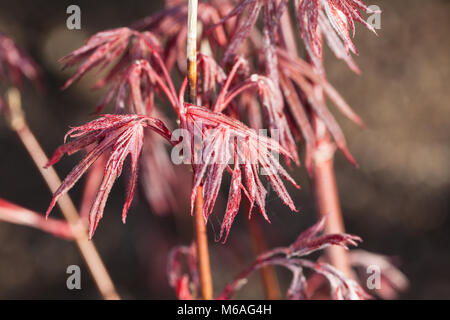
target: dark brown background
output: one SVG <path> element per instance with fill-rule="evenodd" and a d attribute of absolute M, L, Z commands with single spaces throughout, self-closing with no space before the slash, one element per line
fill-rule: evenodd
<path fill-rule="evenodd" d="M 352 151 L 360 164 L 360 169 L 354 169 L 340 154 L 337 159 L 337 174 L 347 230 L 364 238 L 363 249 L 397 257 L 411 282 L 411 289 L 400 297 L 416 299 L 450 298 L 450 224 L 449 220 L 450 170 L 450 116 L 448 83 L 450 70 L 450 0 L 402 0 L 365 2 L 380 5 L 383 11 L 382 26 L 378 38 L 358 25 L 355 43 L 361 56 L 355 58 L 364 73 L 360 76 L 351 73 L 342 62 L 327 53 L 327 69 L 330 80 L 367 123 L 367 129 L 361 130 L 337 114 L 344 129 Z M 24 104 L 31 127 L 48 153 L 61 143 L 68 126 L 86 122 L 100 94 L 88 91 L 89 78 L 61 93 L 59 89 L 71 72 L 61 72 L 56 60 L 81 45 L 88 36 L 100 30 L 127 25 L 161 7 L 158 1 L 8 1 L 0 0 L 0 30 L 12 35 L 35 59 L 45 71 L 44 80 L 47 91 L 43 96 L 27 86 L 24 96 Z M 123 227 L 120 217 L 125 185 L 121 179 L 113 191 L 95 239 L 121 295 L 127 298 L 174 298 L 165 275 L 167 251 L 175 245 L 189 243 L 190 227 L 180 236 L 172 218 L 154 216 L 139 196 L 129 214 L 128 223 Z M 0 223 L 0 298 L 99 298 L 91 280 L 73 244 L 27 228 Z M 19 141 L 7 128 L 3 119 L 0 123 L 0 196 L 26 207 L 43 212 L 49 203 L 50 195 Z M 315 220 L 313 203 L 305 174 L 300 167 L 294 174 L 304 189 L 294 194 L 301 213 L 293 215 L 283 207 L 273 194 L 268 195 L 272 224 L 264 226 L 270 245 L 287 245 L 307 226 Z M 216 290 L 220 288 L 252 258 L 245 220 L 242 216 L 233 227 L 228 244 L 213 243 L 211 247 Z M 67 291 L 65 268 L 71 264 L 83 266 L 82 291 Z M 70 31 L 65 28 L 66 6 L 77 3 L 82 9 L 82 31 Z M 261 298 L 258 281 L 252 281 L 240 297 Z M 68 172 L 78 158 L 74 156 L 64 159 L 56 168 L 62 175 Z M 220 215 L 210 220 L 211 237 L 219 227 Z M 81 183 L 70 193 L 79 204 Z"/>

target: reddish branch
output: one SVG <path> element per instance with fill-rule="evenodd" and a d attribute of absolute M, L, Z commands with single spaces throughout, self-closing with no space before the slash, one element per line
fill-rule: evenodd
<path fill-rule="evenodd" d="M 87 231 L 82 222 L 72 201 L 67 195 L 63 195 L 57 203 L 64 217 L 67 221 L 71 232 L 83 258 L 100 292 L 105 299 L 120 299 L 118 294 L 106 268 L 93 242 L 88 240 L 88 236 Z M 52 193 L 56 192 L 61 183 L 61 181 L 53 168 L 43 169 L 47 162 L 48 164 L 48 159 L 37 140 L 28 126 L 22 111 L 21 104 L 20 93 L 15 89 L 11 89 L 8 93 L 8 104 L 10 113 L 9 117 L 10 126 L 17 134 L 37 167 Z"/>
<path fill-rule="evenodd" d="M 316 201 L 318 215 L 320 218 L 327 217 L 325 228 L 325 233 L 330 234 L 336 234 L 345 233 L 344 224 L 339 199 L 333 163 L 335 151 L 336 147 L 332 141 L 328 129 L 320 118 L 313 114 L 314 140 L 312 166 L 312 179 Z M 326 249 L 331 264 L 349 277 L 353 274 L 350 263 L 348 253 L 344 248 L 337 246 L 333 246 Z M 289 53 L 293 57 L 299 56 L 296 46 L 289 43 L 295 39 L 292 30 L 291 23 L 288 11 L 286 11 L 280 20 L 281 30 L 286 47 Z M 319 95 L 323 102 L 323 89 L 316 85 L 316 90 L 321 90 Z"/>
<path fill-rule="evenodd" d="M 281 293 L 276 271 L 273 266 L 265 266 L 260 271 L 261 281 L 263 286 L 266 297 L 269 300 L 277 300 L 281 299 Z M 263 231 L 259 222 L 255 219 L 249 219 L 248 224 L 251 236 L 254 249 L 257 255 L 261 255 L 268 250 L 266 242 L 264 236 Z"/>
<path fill-rule="evenodd" d="M 53 219 L 47 219 L 41 214 L 16 205 L 6 200 L 0 198 L 0 220 L 3 221 L 19 225 L 29 226 L 46 232 L 54 236 L 69 240 L 73 240 L 73 235 L 69 226 L 65 221 Z"/>
<path fill-rule="evenodd" d="M 213 288 L 209 254 L 207 234 L 206 225 L 203 214 L 203 207 L 204 201 L 202 193 L 202 187 L 199 185 L 196 200 L 194 217 L 195 221 L 195 230 L 196 244 L 198 260 L 198 269 L 200 277 L 201 295 L 204 300 L 213 300 Z"/>
<path fill-rule="evenodd" d="M 195 233 L 198 261 L 198 268 L 199 272 L 202 297 L 205 300 L 209 300 L 213 299 L 213 288 L 208 246 L 208 242 L 206 224 L 203 213 L 203 206 L 204 202 L 202 185 L 197 187 L 194 216 L 195 224 Z M 188 82 L 189 91 L 188 94 L 188 99 L 189 103 L 196 105 L 197 101 L 197 51 L 196 47 L 197 41 L 197 16 L 198 0 L 189 0 L 188 9 L 188 23 L 187 46 Z"/>
<path fill-rule="evenodd" d="M 329 134 L 324 125 L 319 119 L 316 119 L 316 130 L 319 138 L 317 142 L 317 146 L 315 150 L 313 165 L 313 178 L 314 192 L 316 200 L 317 210 L 319 217 L 327 217 L 327 222 L 325 226 L 325 232 L 328 234 L 345 233 L 345 229 L 340 204 L 333 163 L 334 161 L 335 146 L 331 141 Z M 346 250 L 341 247 L 334 246 L 327 248 L 327 252 L 330 263 L 342 272 L 348 277 L 352 277 L 352 271 L 348 253 Z"/>

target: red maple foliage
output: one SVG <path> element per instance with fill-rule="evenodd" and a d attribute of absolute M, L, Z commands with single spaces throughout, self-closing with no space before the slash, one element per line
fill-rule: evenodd
<path fill-rule="evenodd" d="M 190 246 L 180 246 L 173 249 L 171 251 L 168 258 L 167 268 L 167 272 L 169 280 L 169 283 L 175 290 L 176 295 L 179 300 L 192 300 L 196 295 L 196 293 L 191 293 L 191 287 L 194 287 L 196 292 L 200 288 L 199 281 L 199 276 L 197 270 L 197 253 L 195 245 L 193 244 Z"/>
<path fill-rule="evenodd" d="M 155 110 L 155 92 L 161 98 L 165 97 L 176 111 L 181 126 L 193 134 L 199 127 L 203 142 L 200 148 L 207 160 L 194 165 L 194 185 L 191 201 L 195 198 L 197 186 L 202 185 L 205 198 L 204 215 L 207 220 L 213 209 L 225 170 L 229 171 L 232 177 L 227 207 L 222 226 L 221 236 L 227 236 L 238 209 L 242 193 L 250 200 L 251 210 L 255 202 L 267 220 L 264 200 L 267 192 L 258 176 L 257 167 L 261 166 L 268 174 L 267 178 L 285 204 L 295 211 L 294 205 L 280 177 L 282 176 L 298 187 L 272 153 L 282 154 L 287 162 L 292 161 L 299 163 L 295 138 L 298 131 L 304 136 L 306 143 L 306 168 L 311 169 L 312 150 L 315 146 L 315 134 L 311 126 L 315 114 L 324 121 L 338 145 L 350 160 L 354 162 L 348 150 L 341 130 L 323 100 L 316 96 L 315 86 L 321 87 L 342 112 L 355 122 L 362 124 L 361 120 L 351 109 L 327 81 L 315 69 L 299 58 L 292 57 L 279 47 L 278 30 L 278 21 L 286 9 L 287 1 L 243 0 L 225 15 L 223 7 L 233 8 L 233 5 L 217 6 L 201 2 L 200 19 L 206 28 L 201 37 L 208 37 L 210 45 L 226 46 L 221 67 L 214 58 L 203 54 L 198 55 L 198 84 L 197 95 L 200 106 L 184 105 L 184 94 L 187 82 L 186 77 L 177 95 L 169 73 L 185 39 L 187 9 L 186 4 L 178 1 L 170 1 L 167 9 L 143 20 L 134 26 L 140 30 L 150 30 L 139 32 L 126 27 L 98 33 L 90 38 L 84 46 L 62 59 L 64 67 L 81 64 L 74 76 L 66 82 L 65 88 L 94 67 L 102 69 L 109 65 L 113 66 L 108 75 L 97 83 L 97 87 L 109 85 L 109 91 L 99 106 L 98 111 L 115 99 L 115 113 L 135 113 L 150 116 Z M 249 76 L 250 62 L 236 54 L 239 46 L 247 39 L 261 10 L 263 10 L 263 45 L 267 76 L 256 74 Z M 272 138 L 279 138 L 279 143 L 270 138 L 261 138 L 242 122 L 241 109 L 247 106 L 251 124 L 260 128 L 255 104 L 260 105 L 266 115 L 267 123 Z M 235 58 L 228 75 L 223 71 L 222 66 L 230 61 Z M 314 15 L 316 7 L 311 5 L 299 9 Z M 146 152 L 146 159 L 155 164 L 157 159 Z M 230 159 L 236 160 L 233 169 L 228 163 Z M 164 26 L 169 28 L 167 33 L 160 32 Z M 253 93 L 257 94 L 258 99 L 251 98 Z M 213 29 L 216 34 L 210 38 Z M 190 156 L 194 157 L 194 147 Z M 233 36 L 227 40 L 232 31 Z"/>
<path fill-rule="evenodd" d="M 83 46 L 60 59 L 60 63 L 66 68 L 76 65 L 81 64 L 77 71 L 65 84 L 63 88 L 66 88 L 93 68 L 97 67 L 101 70 L 116 62 L 114 66 L 109 72 L 106 77 L 98 81 L 96 87 L 102 86 L 107 83 L 120 73 L 126 67 L 138 59 L 150 58 L 156 52 L 161 51 L 158 40 L 149 32 L 141 33 L 128 28 L 118 28 L 104 31 L 94 34 Z"/>
<path fill-rule="evenodd" d="M 315 66 L 322 70 L 322 35 L 324 35 L 331 49 L 338 58 L 344 60 L 353 71 L 359 73 L 359 70 L 351 57 L 350 52 L 357 54 L 356 49 L 350 37 L 349 31 L 351 30 L 354 37 L 355 29 L 355 21 L 359 22 L 373 32 L 376 33 L 374 28 L 363 19 L 360 11 L 363 10 L 368 13 L 377 13 L 370 9 L 360 0 L 296 0 L 294 2 L 301 31 L 305 46 Z"/>
<path fill-rule="evenodd" d="M 337 57 L 344 60 L 352 70 L 359 73 L 359 70 L 348 52 L 357 53 L 349 34 L 350 29 L 354 36 L 355 27 L 354 21 L 359 22 L 372 31 L 376 33 L 373 27 L 364 20 L 360 11 L 363 10 L 368 13 L 376 13 L 359 0 L 292 0 L 294 5 L 305 46 L 315 65 L 322 70 L 322 36 L 324 35 L 330 47 Z M 239 24 L 226 48 L 222 62 L 227 64 L 242 44 L 249 36 L 256 23 L 260 12 L 263 11 L 263 27 L 264 45 L 267 62 L 276 65 L 275 50 L 277 43 L 277 25 L 288 4 L 289 0 L 276 1 L 256 0 L 241 0 L 234 8 L 217 23 L 214 27 L 220 26 L 230 18 L 237 16 L 239 20 Z"/>
<path fill-rule="evenodd" d="M 308 288 L 309 279 L 317 274 L 322 276 L 329 283 L 331 299 L 342 300 L 357 300 L 366 299 L 370 297 L 357 282 L 344 276 L 341 272 L 327 263 L 308 260 L 303 257 L 331 246 L 340 246 L 346 249 L 351 245 L 356 247 L 361 240 L 358 236 L 347 234 L 331 234 L 321 235 L 324 229 L 325 217 L 313 226 L 301 233 L 291 246 L 273 249 L 258 256 L 253 263 L 240 273 L 230 282 L 224 288 L 218 295 L 216 299 L 223 300 L 228 300 L 248 282 L 248 278 L 255 272 L 266 266 L 277 266 L 285 268 L 292 272 L 292 280 L 286 292 L 286 298 L 292 300 L 303 300 L 311 298 Z M 197 271 L 197 257 L 195 245 L 189 247 L 182 246 L 174 248 L 169 256 L 167 271 L 171 286 L 175 289 L 178 299 L 197 299 L 200 286 Z M 315 272 L 307 279 L 304 271 L 305 268 Z M 182 264 L 184 259 L 186 263 Z"/>
<path fill-rule="evenodd" d="M 17 46 L 13 39 L 0 32 L 0 84 L 5 84 L 8 86 L 13 86 L 20 89 L 22 86 L 24 76 L 25 77 L 32 81 L 35 86 L 39 88 L 41 87 L 39 76 L 40 74 L 40 69 L 34 61 L 23 51 Z M 6 103 L 0 94 L 0 111 L 4 107 Z"/>
<path fill-rule="evenodd" d="M 282 17 L 287 11 L 289 0 L 214 0 L 199 3 L 198 17 L 201 27 L 199 43 L 212 55 L 198 54 L 197 95 L 198 106 L 184 103 L 187 76 L 177 94 L 170 72 L 177 67 L 182 77 L 186 76 L 185 58 L 188 10 L 185 0 L 166 0 L 167 9 L 140 21 L 131 28 L 119 28 L 96 33 L 81 48 L 60 59 L 64 68 L 78 65 L 78 71 L 65 83 L 64 89 L 95 68 L 99 71 L 109 69 L 106 76 L 97 81 L 93 88 L 107 87 L 107 94 L 97 107 L 97 113 L 114 101 L 114 114 L 106 114 L 91 122 L 71 129 L 46 166 L 57 164 L 63 155 L 85 150 L 85 155 L 67 176 L 54 194 L 46 214 L 47 218 L 60 197 L 69 191 L 98 158 L 105 155 L 104 174 L 89 213 L 89 238 L 93 235 L 103 214 L 107 199 L 115 181 L 121 174 L 125 160 L 130 156 L 130 175 L 122 216 L 124 224 L 134 196 L 140 163 L 144 165 L 144 184 L 149 201 L 157 212 L 169 211 L 176 199 L 173 185 L 177 184 L 177 177 L 171 165 L 163 138 L 173 145 L 189 143 L 188 155 L 193 162 L 193 186 L 191 194 L 191 213 L 199 189 L 204 199 L 203 216 L 206 222 L 212 214 L 226 170 L 231 177 L 227 203 L 219 237 L 226 241 L 244 195 L 249 202 L 249 219 L 255 206 L 266 220 L 270 222 L 266 207 L 267 190 L 262 181 L 263 175 L 285 205 L 293 211 L 297 210 L 285 184 L 284 179 L 295 187 L 300 188 L 279 162 L 280 154 L 289 165 L 291 160 L 299 165 L 296 137 L 302 135 L 306 144 L 306 166 L 310 172 L 317 136 L 313 129 L 316 119 L 322 120 L 337 145 L 352 163 L 356 163 L 349 151 L 342 130 L 324 102 L 326 95 L 343 114 L 356 123 L 362 125 L 362 121 L 325 78 L 322 56 L 324 38 L 337 57 L 345 61 L 353 71 L 360 72 L 350 54 L 358 54 L 350 36 L 355 33 L 355 20 L 374 32 L 371 25 L 364 21 L 361 12 L 374 13 L 360 0 L 292 0 L 307 53 L 308 64 L 289 50 L 283 35 Z M 258 256 L 252 264 L 227 285 L 218 298 L 227 300 L 244 285 L 250 274 L 264 266 L 281 266 L 290 270 L 294 276 L 285 296 L 290 299 L 310 298 L 304 268 L 308 268 L 328 281 L 333 299 L 358 299 L 369 297 L 358 284 L 327 263 L 308 261 L 303 257 L 332 245 L 342 246 L 357 245 L 361 238 L 347 234 L 319 235 L 324 229 L 325 218 L 318 223 L 305 231 L 288 247 L 276 248 Z M 194 299 L 200 290 L 196 246 L 176 248 L 169 257 L 169 280 L 179 299 Z M 24 76 L 36 82 L 39 70 L 27 55 L 20 51 L 11 39 L 0 33 L 0 81 L 19 87 Z M 35 227 L 61 237 L 72 238 L 67 224 L 56 220 L 45 223 L 40 215 L 0 199 L 0 220 Z M 166 98 L 175 111 L 179 127 L 191 134 L 188 140 L 173 141 L 171 132 L 160 119 L 164 118 L 156 106 Z M 365 267 L 369 261 L 384 262 L 385 280 L 398 287 L 407 284 L 383 257 L 360 253 L 353 256 L 355 264 Z M 255 132 L 263 126 L 263 112 L 271 137 Z M 181 256 L 187 257 L 188 272 L 182 272 Z M 261 29 L 255 28 L 261 12 Z M 390 290 L 378 294 L 390 295 Z M 0 110 L 4 103 L 0 98 Z"/>
<path fill-rule="evenodd" d="M 337 245 L 347 249 L 348 245 L 356 246 L 361 240 L 359 237 L 347 234 L 331 234 L 319 235 L 324 229 L 325 218 L 322 218 L 318 223 L 301 233 L 294 243 L 287 247 L 276 248 L 269 251 L 258 256 L 253 263 L 224 288 L 218 299 L 229 299 L 248 282 L 245 280 L 254 272 L 268 265 L 284 267 L 291 271 L 293 275 L 291 282 L 286 294 L 287 298 L 292 300 L 305 299 L 310 298 L 307 293 L 307 281 L 302 268 L 307 268 L 325 277 L 331 286 L 330 298 L 338 300 L 358 300 L 370 297 L 360 286 L 356 281 L 347 278 L 339 271 L 327 263 L 310 261 L 302 258 L 318 250 L 322 250 L 332 245 Z"/>
<path fill-rule="evenodd" d="M 59 147 L 48 162 L 47 167 L 52 165 L 59 161 L 64 154 L 70 155 L 83 149 L 90 148 L 80 163 L 69 173 L 55 193 L 46 214 L 48 216 L 60 196 L 70 190 L 74 185 L 100 155 L 107 152 L 111 148 L 109 159 L 105 167 L 104 176 L 89 214 L 89 236 L 92 237 L 99 221 L 102 217 L 107 198 L 115 181 L 121 174 L 124 162 L 128 155 L 131 155 L 131 170 L 125 204 L 122 213 L 122 219 L 124 223 L 133 197 L 138 173 L 139 159 L 143 145 L 144 128 L 151 129 L 170 141 L 171 133 L 161 121 L 147 116 L 137 115 L 105 115 L 100 118 L 81 126 L 72 128 L 66 135 L 65 140 L 69 137 L 76 139 Z"/>
<path fill-rule="evenodd" d="M 260 135 L 237 120 L 220 113 L 203 108 L 187 104 L 182 125 L 192 134 L 192 145 L 195 145 L 195 135 L 201 135 L 200 157 L 193 151 L 194 171 L 194 184 L 191 197 L 191 213 L 193 209 L 198 187 L 203 184 L 203 195 L 205 199 L 203 212 L 206 221 L 212 212 L 220 187 L 224 171 L 230 171 L 232 176 L 226 211 L 224 216 L 220 237 L 225 235 L 224 242 L 227 237 L 234 219 L 238 211 L 241 199 L 241 191 L 250 201 L 249 217 L 255 204 L 257 205 L 264 218 L 269 221 L 265 208 L 265 200 L 267 193 L 259 177 L 262 168 L 268 180 L 284 203 L 292 210 L 296 211 L 295 206 L 281 178 L 282 176 L 298 189 L 299 187 L 275 157 L 273 153 L 280 154 L 291 159 L 292 155 L 273 139 Z M 235 165 L 232 170 L 229 166 L 230 162 Z"/>

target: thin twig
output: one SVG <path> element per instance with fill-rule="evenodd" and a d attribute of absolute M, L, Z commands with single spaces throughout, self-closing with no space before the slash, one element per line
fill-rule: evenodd
<path fill-rule="evenodd" d="M 104 299 L 120 299 L 118 294 L 106 268 L 93 242 L 88 240 L 87 230 L 82 222 L 72 201 L 68 195 L 64 195 L 58 200 L 58 205 L 72 232 L 76 243 L 85 262 L 100 292 Z M 46 169 L 43 168 L 48 163 L 48 158 L 30 129 L 27 123 L 22 110 L 20 93 L 16 88 L 12 88 L 7 92 L 9 111 L 9 123 L 11 127 L 17 134 L 37 167 L 52 193 L 56 191 L 62 182 L 53 167 Z"/>
<path fill-rule="evenodd" d="M 204 201 L 203 194 L 203 190 L 201 186 L 199 186 L 197 192 L 194 214 L 195 226 L 195 233 L 198 263 L 198 267 L 200 278 L 202 298 L 205 300 L 209 300 L 213 299 L 213 288 L 210 264 L 206 223 L 203 213 L 203 205 Z M 187 53 L 188 75 L 188 102 L 195 105 L 197 104 L 197 24 L 197 16 L 198 0 L 189 0 L 188 5 L 188 14 Z"/>

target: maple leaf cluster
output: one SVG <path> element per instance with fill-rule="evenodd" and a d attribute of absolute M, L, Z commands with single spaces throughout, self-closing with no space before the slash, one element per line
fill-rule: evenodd
<path fill-rule="evenodd" d="M 351 55 L 358 53 L 351 38 L 355 33 L 355 21 L 376 32 L 363 18 L 361 12 L 374 13 L 361 0 L 292 0 L 300 33 L 307 54 L 305 61 L 297 55 L 296 43 L 288 43 L 286 36 L 296 32 L 290 25 L 282 22 L 283 15 L 288 15 L 289 0 L 222 0 L 200 1 L 198 11 L 200 30 L 199 45 L 201 53 L 197 54 L 197 105 L 185 103 L 184 98 L 187 85 L 186 52 L 188 6 L 181 0 L 167 0 L 165 9 L 132 25 L 96 33 L 81 47 L 59 60 L 63 68 L 79 67 L 64 85 L 65 89 L 93 70 L 106 73 L 94 85 L 94 89 L 105 88 L 106 93 L 96 107 L 97 115 L 113 104 L 112 114 L 104 114 L 86 124 L 71 128 L 49 161 L 47 167 L 55 164 L 64 156 L 84 151 L 84 156 L 66 177 L 54 194 L 46 213 L 47 218 L 60 197 L 71 189 L 99 158 L 105 159 L 103 177 L 89 212 L 89 238 L 93 235 L 102 217 L 110 191 L 121 174 L 126 158 L 131 157 L 128 185 L 121 217 L 124 224 L 135 193 L 140 167 L 146 197 L 156 213 L 172 211 L 181 187 L 171 159 L 168 155 L 167 146 L 183 146 L 183 156 L 192 160 L 193 180 L 191 195 L 191 215 L 199 189 L 204 199 L 203 214 L 206 223 L 213 212 L 226 173 L 230 174 L 228 197 L 219 236 L 225 243 L 244 196 L 249 205 L 248 212 L 249 219 L 256 206 L 264 218 L 271 222 L 265 205 L 269 186 L 291 211 L 298 211 L 284 181 L 295 187 L 299 186 L 280 162 L 280 156 L 288 166 L 300 164 L 297 142 L 304 139 L 306 169 L 311 173 L 314 152 L 317 147 L 316 119 L 322 120 L 338 147 L 351 163 L 357 164 L 349 150 L 342 130 L 326 104 L 325 98 L 329 98 L 340 112 L 360 126 L 364 123 L 327 80 L 323 64 L 323 39 L 327 42 L 336 57 L 345 61 L 352 71 L 360 72 Z M 319 223 L 303 232 L 291 246 L 271 250 L 257 257 L 255 261 L 224 288 L 218 299 L 229 299 L 243 286 L 252 273 L 266 266 L 280 266 L 291 270 L 293 277 L 286 294 L 287 299 L 306 299 L 313 296 L 303 269 L 310 269 L 328 282 L 331 299 L 360 299 L 369 297 L 356 281 L 349 279 L 329 264 L 303 259 L 307 255 L 332 245 L 344 247 L 357 244 L 361 238 L 347 234 L 321 234 L 324 229 L 324 218 Z M 180 300 L 198 297 L 199 283 L 196 247 L 177 247 L 169 257 L 169 280 Z M 38 83 L 39 68 L 8 37 L 0 33 L 0 82 L 20 88 L 23 77 Z M 41 229 L 60 237 L 69 238 L 73 237 L 66 223 L 50 219 L 45 225 L 40 215 L 0 199 L 0 219 Z M 383 257 L 360 252 L 353 256 L 354 264 L 365 267 L 369 260 L 383 262 L 385 281 L 400 289 L 408 284 Z M 175 139 L 164 105 L 171 105 L 178 127 L 189 134 L 188 139 Z M 180 76 L 181 86 L 176 90 L 175 77 Z M 186 258 L 187 272 L 183 272 L 182 257 Z M 394 294 L 388 290 L 377 293 L 386 296 Z M 264 135 L 258 129 L 268 128 L 269 135 Z M 0 110 L 4 103 L 0 95 Z M 262 14 L 261 25 L 257 23 Z"/>
<path fill-rule="evenodd" d="M 185 115 L 185 127 L 194 134 L 196 128 L 202 127 L 200 134 L 204 135 L 201 153 L 203 158 L 200 164 L 194 166 L 194 184 L 191 199 L 191 213 L 193 210 L 198 187 L 203 184 L 204 205 L 203 210 L 206 221 L 212 212 L 220 187 L 224 170 L 230 171 L 231 179 L 228 201 L 220 235 L 221 237 L 225 235 L 225 241 L 240 205 L 242 193 L 246 196 L 250 204 L 249 215 L 250 217 L 255 204 L 265 219 L 270 221 L 265 209 L 265 200 L 267 192 L 259 177 L 260 171 L 264 170 L 265 175 L 272 186 L 282 200 L 291 210 L 296 211 L 295 205 L 283 183 L 281 176 L 299 189 L 299 187 L 274 156 L 273 152 L 289 157 L 289 153 L 280 146 L 275 140 L 259 135 L 240 122 L 224 115 L 201 107 L 188 106 Z M 229 164 L 232 158 L 233 169 Z"/>
<path fill-rule="evenodd" d="M 70 189 L 99 157 L 111 149 L 109 157 L 105 167 L 103 179 L 89 214 L 89 235 L 91 239 L 102 217 L 107 198 L 115 181 L 121 174 L 124 162 L 129 154 L 131 158 L 130 178 L 125 202 L 122 213 L 122 218 L 124 223 L 133 198 L 138 174 L 139 160 L 143 145 L 144 128 L 150 128 L 170 141 L 170 132 L 161 121 L 150 117 L 130 114 L 131 115 L 107 115 L 84 125 L 72 128 L 65 136 L 75 139 L 66 143 L 58 148 L 46 166 L 54 165 L 65 154 L 71 154 L 84 149 L 89 149 L 82 161 L 69 173 L 55 193 L 46 214 L 48 215 L 55 205 L 59 197 Z"/>
<path fill-rule="evenodd" d="M 285 268 L 292 273 L 291 283 L 286 292 L 286 298 L 290 300 L 299 300 L 310 299 L 314 293 L 314 289 L 307 286 L 316 273 L 328 283 L 330 289 L 329 298 L 337 300 L 358 300 L 371 298 L 356 281 L 346 277 L 338 270 L 326 262 L 315 262 L 304 258 L 308 255 L 334 245 L 348 249 L 348 245 L 357 246 L 361 239 L 356 236 L 348 234 L 320 234 L 324 231 L 325 217 L 317 223 L 300 234 L 296 240 L 290 246 L 273 249 L 258 256 L 253 263 L 236 276 L 232 281 L 227 284 L 216 298 L 220 300 L 230 300 L 236 292 L 242 289 L 244 285 L 248 283 L 248 279 L 253 273 L 266 266 L 275 266 Z M 171 285 L 175 290 L 178 299 L 194 299 L 198 297 L 199 285 L 197 271 L 195 246 L 186 247 L 182 246 L 173 249 L 168 260 L 168 275 Z M 314 274 L 307 278 L 303 269 L 310 269 Z M 184 268 L 183 259 L 188 262 Z"/>
<path fill-rule="evenodd" d="M 165 138 L 170 137 L 170 131 L 157 118 L 162 119 L 161 105 L 167 102 L 175 112 L 180 126 L 194 136 L 200 127 L 201 145 L 196 145 L 193 139 L 192 151 L 201 149 L 204 162 L 192 165 L 194 172 L 194 186 L 191 192 L 191 200 L 195 198 L 198 186 L 202 185 L 205 199 L 203 213 L 206 221 L 212 213 L 225 171 L 232 175 L 227 204 L 220 234 L 226 239 L 239 208 L 243 195 L 250 201 L 250 212 L 256 204 L 263 216 L 269 221 L 265 206 L 267 191 L 259 177 L 258 170 L 263 169 L 268 182 L 291 210 L 297 210 L 282 179 L 298 186 L 273 154 L 281 155 L 288 165 L 292 162 L 299 164 L 297 141 L 301 136 L 305 139 L 306 168 L 311 171 L 313 154 L 316 144 L 314 117 L 322 119 L 338 146 L 351 162 L 355 162 L 349 151 L 342 131 L 316 88 L 321 88 L 343 114 L 358 124 L 363 123 L 317 68 L 288 51 L 280 33 L 280 19 L 287 11 L 288 1 L 244 0 L 240 1 L 200 1 L 198 10 L 201 29 L 199 42 L 205 53 L 198 54 L 198 71 L 197 106 L 188 105 L 183 101 L 187 83 L 184 52 L 187 33 L 187 6 L 184 0 L 166 2 L 166 9 L 139 21 L 130 28 L 121 28 L 100 32 L 91 37 L 84 45 L 60 60 L 64 67 L 79 66 L 77 71 L 65 84 L 64 89 L 95 68 L 101 70 L 108 69 L 106 75 L 95 84 L 93 88 L 108 87 L 106 95 L 97 106 L 97 112 L 103 111 L 110 103 L 114 105 L 114 116 L 106 115 L 98 121 L 106 127 L 97 127 L 96 120 L 69 133 L 76 139 L 57 150 L 52 165 L 66 152 L 70 154 L 90 145 L 90 150 L 56 193 L 48 212 L 60 194 L 70 189 L 99 153 L 112 151 L 105 169 L 105 178 L 91 210 L 91 233 L 95 229 L 104 209 L 106 198 L 121 169 L 126 155 L 132 155 L 132 171 L 123 215 L 125 219 L 137 178 L 137 164 L 140 156 L 144 164 L 146 189 L 167 190 L 167 197 L 147 195 L 153 208 L 170 208 L 166 204 L 176 191 L 176 180 L 157 172 L 152 179 L 152 168 L 161 168 L 162 158 L 153 152 L 143 128 L 149 127 Z M 321 22 L 322 11 L 326 12 L 327 20 L 347 51 L 355 51 L 347 32 L 354 29 L 354 20 L 363 23 L 360 11 L 368 9 L 358 0 L 306 0 L 294 2 L 303 39 L 311 60 L 319 54 L 322 33 L 329 37 Z M 177 93 L 173 80 L 174 71 L 184 79 Z M 264 138 L 253 129 L 268 128 L 269 136 Z M 263 16 L 262 32 L 255 25 L 261 11 Z M 165 150 L 161 140 L 153 139 L 156 150 Z M 257 51 L 256 60 L 245 57 Z M 220 63 L 216 63 L 219 52 L 222 57 Z M 174 145 L 187 141 L 169 141 Z M 171 163 L 167 163 L 168 172 L 172 172 Z M 144 144 L 147 151 L 140 155 Z"/>

